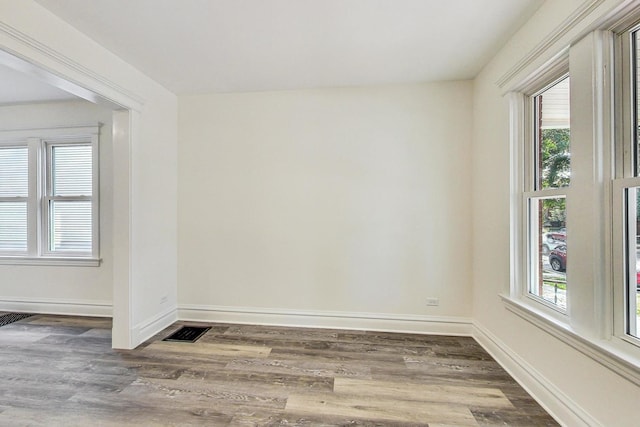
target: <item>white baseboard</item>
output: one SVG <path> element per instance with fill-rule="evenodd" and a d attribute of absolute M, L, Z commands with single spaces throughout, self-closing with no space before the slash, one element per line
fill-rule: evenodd
<path fill-rule="evenodd" d="M 112 317 L 112 302 L 102 301 L 68 300 L 64 299 L 20 298 L 2 297 L 0 300 L 0 311 L 65 315 L 85 316 L 106 317 Z"/>
<path fill-rule="evenodd" d="M 247 324 L 254 324 L 280 326 L 328 328 L 390 332 L 468 336 L 471 336 L 471 319 L 459 317 L 441 317 L 433 316 L 338 312 L 293 310 L 201 305 L 178 305 L 178 316 L 179 320 Z"/>
<path fill-rule="evenodd" d="M 503 342 L 488 330 L 476 322 L 473 323 L 473 337 L 520 385 L 550 414 L 562 425 L 569 426 L 600 426 L 601 424 L 596 420 L 583 408 L 577 404 L 525 360 L 512 350 Z"/>
<path fill-rule="evenodd" d="M 178 320 L 177 314 L 177 310 L 173 307 L 161 313 L 134 326 L 131 336 L 133 341 L 132 348 L 134 348 L 147 340 L 156 334 L 174 323 Z"/>

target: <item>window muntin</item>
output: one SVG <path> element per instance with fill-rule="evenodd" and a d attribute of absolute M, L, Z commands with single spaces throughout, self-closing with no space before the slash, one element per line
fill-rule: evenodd
<path fill-rule="evenodd" d="M 569 77 L 565 75 L 528 98 L 531 111 L 530 117 L 529 134 L 527 140 L 528 152 L 526 169 L 532 172 L 524 179 L 525 185 L 524 199 L 527 225 L 526 241 L 527 251 L 527 293 L 534 298 L 562 312 L 567 311 L 567 285 L 566 270 L 567 266 L 566 199 L 571 176 L 570 139 Z"/>

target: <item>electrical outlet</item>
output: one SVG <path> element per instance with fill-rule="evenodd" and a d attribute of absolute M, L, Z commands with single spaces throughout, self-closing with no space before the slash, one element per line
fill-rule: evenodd
<path fill-rule="evenodd" d="M 166 296 L 161 297 L 160 302 L 162 304 L 166 304 L 168 301 L 168 295 L 164 295 Z"/>
<path fill-rule="evenodd" d="M 426 303 L 427 306 L 439 306 L 439 299 L 437 298 L 427 298 Z"/>

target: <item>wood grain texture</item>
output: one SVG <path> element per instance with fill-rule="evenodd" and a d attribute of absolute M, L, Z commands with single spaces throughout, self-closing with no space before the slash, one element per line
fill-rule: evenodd
<path fill-rule="evenodd" d="M 336 377 L 334 381 L 334 392 L 338 394 L 362 396 L 369 396 L 388 399 L 392 401 L 398 400 L 411 401 L 417 401 L 429 403 L 445 403 L 453 405 L 464 405 L 470 407 L 513 408 L 513 404 L 509 401 L 502 391 L 498 389 L 485 387 L 458 386 L 425 384 L 418 384 L 403 382 L 395 382 L 376 380 L 368 380 Z"/>
<path fill-rule="evenodd" d="M 134 351 L 111 350 L 110 319 L 37 315 L 0 328 L 0 425 L 33 426 L 191 426 L 404 426 L 556 426 L 555 422 L 472 338 L 322 329 L 215 324 L 197 343 L 162 342 L 164 338 L 187 322 L 177 323 L 158 334 Z"/>
<path fill-rule="evenodd" d="M 368 396 L 344 395 L 332 393 L 313 395 L 291 395 L 287 402 L 286 410 L 295 413 L 303 413 L 337 415 L 356 419 L 361 418 L 369 418 L 384 421 L 391 421 L 415 423 L 425 422 L 431 425 L 477 426 L 478 424 L 469 409 L 462 405 L 443 405 L 426 403 L 416 400 L 408 400 L 388 398 L 379 398 Z"/>

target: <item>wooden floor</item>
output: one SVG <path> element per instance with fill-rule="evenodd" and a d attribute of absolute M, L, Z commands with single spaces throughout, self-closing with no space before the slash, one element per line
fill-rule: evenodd
<path fill-rule="evenodd" d="M 177 323 L 132 352 L 111 350 L 110 320 L 106 319 L 37 315 L 0 328 L 0 425 L 24 426 L 104 426 L 197 425 L 220 426 L 455 426 L 487 425 L 542 426 L 558 424 L 471 338 L 314 329 L 215 324 L 197 343 L 177 343 L 160 341 L 181 326 Z"/>

